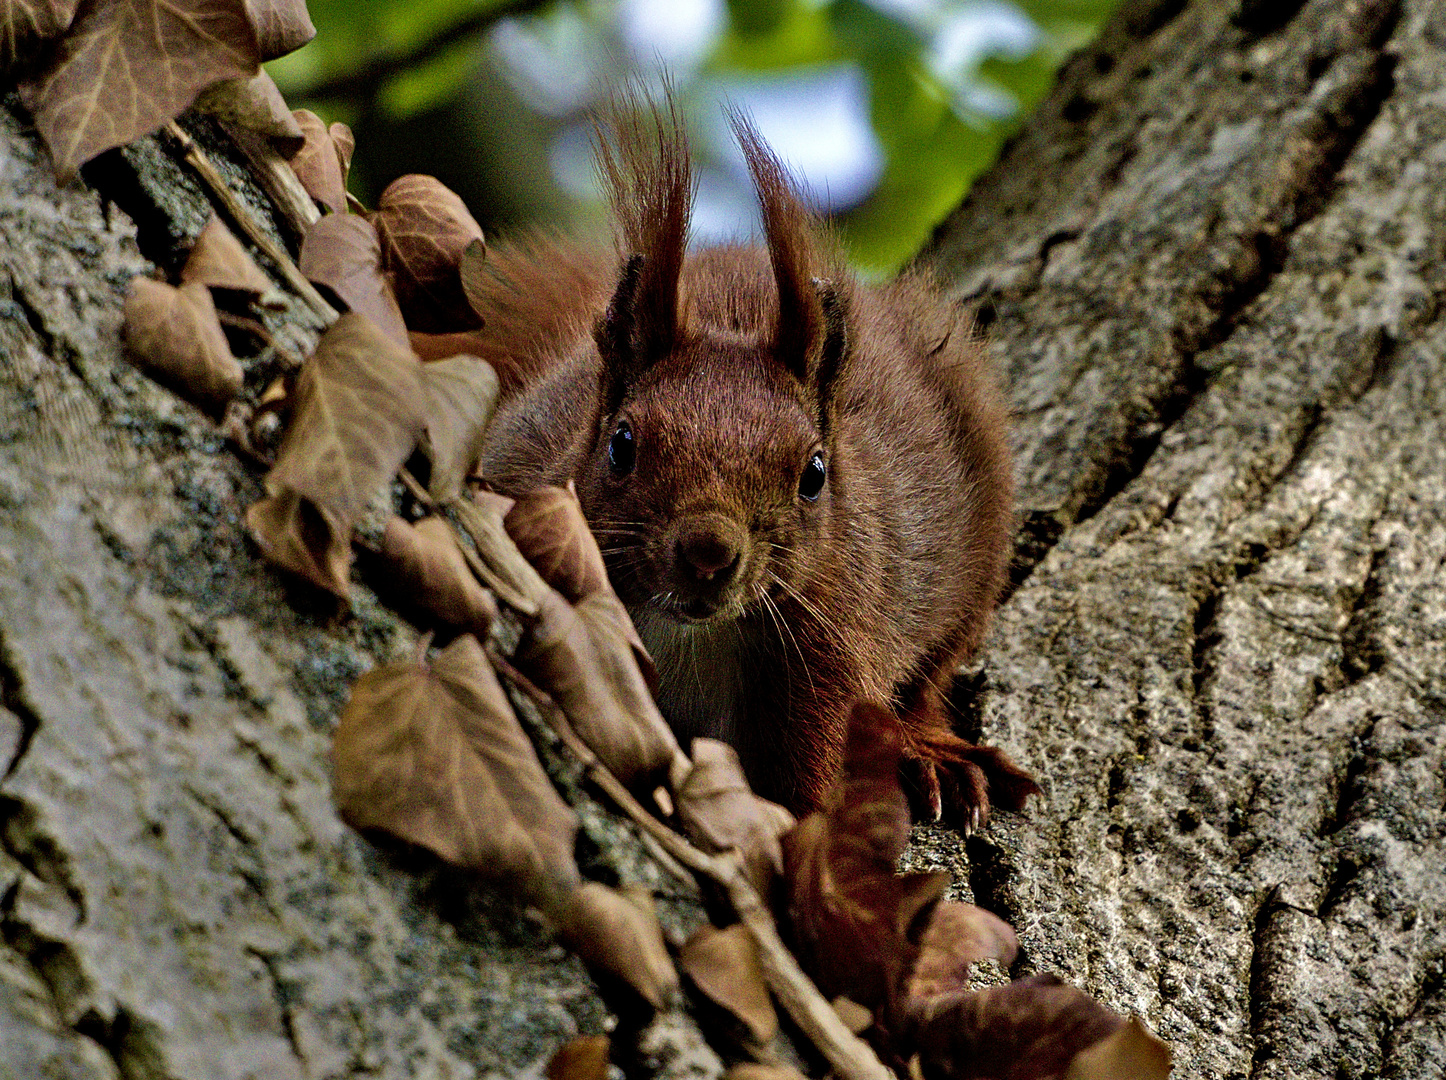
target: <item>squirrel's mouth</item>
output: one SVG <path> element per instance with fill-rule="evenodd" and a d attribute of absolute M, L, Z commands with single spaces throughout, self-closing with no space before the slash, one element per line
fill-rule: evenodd
<path fill-rule="evenodd" d="M 677 622 L 692 625 L 721 622 L 738 617 L 741 612 L 736 596 L 680 596 L 674 593 L 654 596 L 649 606 L 654 610 Z"/>

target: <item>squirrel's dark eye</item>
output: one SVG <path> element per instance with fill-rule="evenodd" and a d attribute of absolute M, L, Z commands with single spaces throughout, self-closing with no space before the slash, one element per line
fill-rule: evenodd
<path fill-rule="evenodd" d="M 611 469 L 615 475 L 622 476 L 630 474 L 635 466 L 636 452 L 633 432 L 627 421 L 620 421 L 608 444 L 608 458 Z"/>
<path fill-rule="evenodd" d="M 818 498 L 823 489 L 826 479 L 826 467 L 821 452 L 815 452 L 810 459 L 804 470 L 799 483 L 799 496 L 806 500 L 814 501 Z"/>

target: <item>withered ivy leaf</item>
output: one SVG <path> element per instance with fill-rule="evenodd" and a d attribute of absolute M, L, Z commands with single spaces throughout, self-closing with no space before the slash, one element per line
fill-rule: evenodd
<path fill-rule="evenodd" d="M 567 943 L 595 973 L 615 977 L 631 987 L 654 1009 L 663 1009 L 672 1003 L 678 992 L 678 975 L 670 959 L 649 894 L 632 891 L 621 893 L 596 882 L 586 882 L 570 896 L 567 907 L 555 916 L 560 932 Z"/>
<path fill-rule="evenodd" d="M 352 311 L 366 316 L 394 342 L 410 351 L 405 325 L 387 279 L 381 269 L 381 254 L 375 230 L 364 217 L 342 213 L 324 216 L 310 226 L 304 238 L 298 262 L 299 269 L 313 283 L 326 286 Z"/>
<path fill-rule="evenodd" d="M 720 930 L 710 925 L 703 926 L 690 937 L 679 952 L 678 965 L 703 995 L 733 1016 L 741 1026 L 752 1048 L 762 1050 L 772 1042 L 779 1029 L 778 1017 L 774 1008 L 752 936 L 740 923 Z"/>
<path fill-rule="evenodd" d="M 575 602 L 590 594 L 608 589 L 606 568 L 574 493 L 566 488 L 550 486 L 535 489 L 521 496 L 505 517 L 505 528 L 518 548 L 544 579 L 570 601 Z"/>
<path fill-rule="evenodd" d="M 353 525 L 387 487 L 415 446 L 424 425 L 427 402 L 415 356 L 383 335 L 364 315 L 346 313 L 323 336 L 313 357 L 302 367 L 292 398 L 292 417 L 274 465 L 264 480 L 268 496 L 247 510 L 247 524 L 267 557 L 345 598 L 348 593 L 349 544 Z M 311 558 L 297 562 L 295 552 L 306 551 Z"/>
<path fill-rule="evenodd" d="M 583 597 L 574 607 L 556 590 L 549 590 L 537 617 L 518 648 L 516 665 L 553 697 L 579 735 L 604 765 L 626 784 L 650 789 L 665 778 L 681 753 L 672 732 L 660 714 L 633 655 L 630 620 L 621 602 L 610 592 L 599 592 Z"/>
<path fill-rule="evenodd" d="M 436 361 L 459 355 L 477 355 L 485 345 L 483 337 L 476 331 L 436 334 L 427 334 L 409 331 L 409 340 L 413 349 L 423 361 Z"/>
<path fill-rule="evenodd" d="M 518 548 L 548 584 L 575 603 L 592 594 L 613 595 L 601 554 L 582 514 L 573 483 L 569 481 L 565 488 L 550 486 L 536 488 L 522 496 L 506 516 L 505 527 Z M 655 692 L 658 685 L 657 670 L 629 617 L 619 623 L 634 653 L 634 658 L 650 692 Z"/>
<path fill-rule="evenodd" d="M 79 0 L 0 0 L 0 70 L 11 72 L 17 63 L 30 63 L 38 58 L 45 43 L 65 32 L 74 17 Z"/>
<path fill-rule="evenodd" d="M 1123 1026 L 1075 1056 L 1066 1075 L 1066 1080 L 1156 1080 L 1168 1076 L 1171 1068 L 1171 1055 L 1167 1046 L 1155 1036 L 1135 1017 L 1130 1017 Z"/>
<path fill-rule="evenodd" d="M 244 372 L 231 352 L 208 289 L 198 281 L 185 284 L 178 288 L 143 277 L 134 278 L 125 303 L 125 338 L 136 359 L 151 375 L 212 415 L 220 415 L 229 401 L 241 390 Z"/>
<path fill-rule="evenodd" d="M 942 901 L 933 910 L 919 941 L 920 951 L 904 994 L 910 1002 L 922 1002 L 930 998 L 965 989 L 970 970 L 979 960 L 993 959 L 1008 967 L 1017 953 L 1017 938 L 1012 928 L 1000 918 L 975 905 Z"/>
<path fill-rule="evenodd" d="M 887 707 L 860 702 L 851 713 L 843 769 L 823 809 L 808 816 L 783 837 L 787 919 L 795 955 L 827 998 L 844 995 L 878 1012 L 902 992 L 904 980 L 913 967 L 928 914 L 950 882 L 948 873 L 895 874 L 895 864 L 908 839 L 910 811 L 897 779 L 900 749 L 897 719 Z"/>
<path fill-rule="evenodd" d="M 347 211 L 345 180 L 340 154 L 330 131 L 316 113 L 303 109 L 292 112 L 306 140 L 301 148 L 288 160 L 299 181 L 314 200 L 324 206 L 334 214 L 341 215 Z"/>
<path fill-rule="evenodd" d="M 1077 1072 L 1072 1069 L 1077 1057 L 1126 1027 L 1126 1020 L 1079 990 L 1051 975 L 1041 974 L 972 993 L 958 993 L 937 998 L 921 1011 L 913 1037 L 922 1076 L 929 1080 L 1047 1080 L 1068 1077 L 1120 1080 L 1156 1080 L 1169 1074 L 1169 1055 L 1165 1047 L 1141 1028 L 1134 1036 L 1112 1043 L 1105 1050 L 1122 1054 L 1114 1062 L 1104 1061 L 1104 1067 L 1113 1069 L 1122 1062 L 1130 1063 L 1135 1071 Z M 1087 1066 L 1101 1063 L 1085 1058 Z"/>
<path fill-rule="evenodd" d="M 358 830 L 379 829 L 430 850 L 455 865 L 468 867 L 517 891 L 528 902 L 558 916 L 571 911 L 580 880 L 572 852 L 578 819 L 554 791 L 481 646 L 471 634 L 459 637 L 430 662 L 396 663 L 373 669 L 358 680 L 336 730 L 333 748 L 335 801 L 343 820 Z"/>
<path fill-rule="evenodd" d="M 215 214 L 197 236 L 180 275 L 182 282 L 197 282 L 212 288 L 240 291 L 258 295 L 272 290 L 275 286 L 255 262 L 241 243 Z"/>
<path fill-rule="evenodd" d="M 304 134 L 271 77 L 263 70 L 252 77 L 223 80 L 208 87 L 197 96 L 194 106 L 197 110 L 265 135 L 283 155 L 295 153 L 304 143 Z"/>
<path fill-rule="evenodd" d="M 487 426 L 498 402 L 499 380 L 490 364 L 473 356 L 462 355 L 424 364 L 421 371 L 430 399 L 424 448 L 430 463 L 429 491 L 433 498 L 442 501 L 458 493 L 479 458 Z"/>
<path fill-rule="evenodd" d="M 551 1059 L 545 1071 L 546 1080 L 608 1080 L 611 1044 L 608 1036 L 592 1035 L 576 1036 L 560 1048 Z"/>
<path fill-rule="evenodd" d="M 345 187 L 349 176 L 349 170 L 355 147 L 355 138 L 353 133 L 347 125 L 341 122 L 333 122 L 327 130 L 336 153 L 341 173 L 343 187 Z"/>
<path fill-rule="evenodd" d="M 484 244 L 482 230 L 459 196 L 432 176 L 412 174 L 399 177 L 385 189 L 371 218 L 381 239 L 385 266 L 410 327 L 424 332 L 459 331 L 478 328 L 482 324 L 463 291 L 458 268 L 463 252 Z"/>
<path fill-rule="evenodd" d="M 773 883 L 783 868 L 779 837 L 796 824 L 788 810 L 754 794 L 746 781 L 736 751 L 725 743 L 707 739 L 694 739 L 692 746 L 692 768 L 675 793 L 676 810 L 690 839 L 709 852 L 720 852 L 736 848 L 742 857 L 750 882 L 761 897 L 771 895 Z"/>
<path fill-rule="evenodd" d="M 386 588 L 404 598 L 405 602 L 429 614 L 443 624 L 466 629 L 483 636 L 497 614 L 496 605 L 489 593 L 478 583 L 467 563 L 448 523 L 440 517 L 425 518 L 414 525 L 394 516 L 387 522 L 379 554 L 388 561 L 391 572 L 385 583 Z"/>
<path fill-rule="evenodd" d="M 752 1062 L 745 1062 L 730 1066 L 723 1076 L 723 1080 L 806 1080 L 803 1074 L 791 1066 L 776 1064 L 764 1064 Z"/>
<path fill-rule="evenodd" d="M 202 89 L 220 80 L 254 76 L 262 56 L 243 0 L 82 0 L 68 32 L 61 40 L 49 68 L 21 86 L 22 96 L 51 152 L 58 179 L 69 180 L 81 165 L 108 148 L 122 145 L 159 128 L 187 108 Z"/>
<path fill-rule="evenodd" d="M 246 6 L 257 35 L 263 60 L 271 60 L 301 48 L 315 37 L 316 31 L 306 7 L 305 0 L 247 0 Z"/>

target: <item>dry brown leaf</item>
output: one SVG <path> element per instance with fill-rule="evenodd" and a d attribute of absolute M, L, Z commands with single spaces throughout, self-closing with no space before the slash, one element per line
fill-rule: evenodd
<path fill-rule="evenodd" d="M 352 557 L 349 528 L 340 528 L 310 500 L 291 490 L 282 490 L 253 504 L 245 513 L 248 530 L 271 562 L 288 570 L 343 599 L 349 595 L 349 576 Z"/>
<path fill-rule="evenodd" d="M 761 897 L 771 896 L 774 880 L 784 870 L 779 837 L 795 825 L 794 817 L 784 808 L 754 794 L 746 781 L 736 751 L 725 743 L 707 739 L 695 739 L 692 745 L 692 768 L 675 793 L 676 810 L 690 839 L 708 852 L 720 852 L 735 848 L 740 852 L 751 884 Z"/>
<path fill-rule="evenodd" d="M 195 100 L 194 107 L 200 111 L 267 136 L 280 153 L 287 155 L 294 154 L 304 143 L 304 134 L 271 77 L 263 70 L 250 78 L 229 79 L 213 84 L 201 92 Z"/>
<path fill-rule="evenodd" d="M 608 1077 L 611 1046 L 608 1036 L 585 1035 L 575 1037 L 557 1051 L 546 1068 L 545 1075 L 549 1080 L 604 1080 Z"/>
<path fill-rule="evenodd" d="M 214 215 L 197 236 L 180 275 L 182 282 L 197 282 L 212 288 L 235 290 L 260 295 L 276 287 L 255 262 L 241 243 L 219 218 Z"/>
<path fill-rule="evenodd" d="M 66 31 L 75 15 L 79 0 L 0 0 L 0 70 L 13 73 L 17 63 L 32 63 L 42 57 L 44 43 L 58 37 Z"/>
<path fill-rule="evenodd" d="M 481 646 L 471 634 L 459 637 L 429 663 L 397 663 L 377 668 L 359 678 L 338 724 L 333 745 L 335 802 L 343 819 L 358 830 L 379 829 L 427 848 L 451 863 L 471 868 L 507 886 L 544 911 L 562 918 L 574 911 L 579 879 L 572 852 L 578 819 L 554 791 Z"/>
<path fill-rule="evenodd" d="M 21 94 L 50 150 L 58 179 L 69 180 L 81 165 L 102 152 L 155 130 L 180 114 L 205 87 L 225 79 L 249 78 L 257 72 L 262 53 L 243 0 L 107 0 L 83 4 L 46 70 L 21 86 Z"/>
<path fill-rule="evenodd" d="M 851 714 L 843 770 L 823 809 L 808 816 L 783 837 L 788 919 L 795 955 L 828 999 L 842 994 L 878 1012 L 902 994 L 904 980 L 914 965 L 925 916 L 950 883 L 948 873 L 895 874 L 895 864 L 907 841 L 911 815 L 897 778 L 900 749 L 897 721 L 887 707 L 860 702 Z"/>
<path fill-rule="evenodd" d="M 458 493 L 480 455 L 485 434 L 499 397 L 499 380 L 490 364 L 473 356 L 456 356 L 422 365 L 422 376 L 430 397 L 424 449 L 430 462 L 429 493 L 440 502 Z"/>
<path fill-rule="evenodd" d="M 673 733 L 660 714 L 634 658 L 629 636 L 631 625 L 624 607 L 610 591 L 586 595 L 575 607 L 553 589 L 542 600 L 538 615 L 519 648 L 514 662 L 557 702 L 579 735 L 610 771 L 626 784 L 649 790 L 665 779 L 675 758 L 681 753 Z"/>
<path fill-rule="evenodd" d="M 305 0 L 246 0 L 246 8 L 256 32 L 263 60 L 271 60 L 300 48 L 315 37 L 316 31 L 306 8 Z"/>
<path fill-rule="evenodd" d="M 347 209 L 345 181 L 338 149 L 328 128 L 315 113 L 303 109 L 292 112 L 305 138 L 303 145 L 289 160 L 294 172 L 312 198 L 334 214 L 343 215 Z"/>
<path fill-rule="evenodd" d="M 684 973 L 707 998 L 725 1010 L 740 1023 L 753 1047 L 766 1048 L 778 1032 L 779 1024 L 752 936 L 740 923 L 721 930 L 707 924 L 692 935 L 679 952 L 678 963 Z"/>
<path fill-rule="evenodd" d="M 292 419 L 265 484 L 269 496 L 249 509 L 246 522 L 267 557 L 345 598 L 349 592 L 345 569 L 352 526 L 386 488 L 415 446 L 424 425 L 426 401 L 415 356 L 393 343 L 365 316 L 347 312 L 323 336 L 313 357 L 303 366 L 292 396 Z M 293 557 L 298 548 L 310 552 L 310 558 L 299 562 Z M 292 496 L 298 496 L 312 508 L 308 511 Z M 319 567 L 326 571 L 319 578 L 312 571 Z"/>
<path fill-rule="evenodd" d="M 574 603 L 588 595 L 608 589 L 608 580 L 604 563 L 573 491 L 560 487 L 540 487 L 523 494 L 506 516 L 505 525 L 509 536 L 547 582 Z"/>
<path fill-rule="evenodd" d="M 1082 1068 L 1128 1062 L 1136 1072 L 1070 1073 L 1077 1057 L 1126 1028 L 1126 1020 L 1083 992 L 1050 975 L 1034 975 L 999 987 L 938 997 L 922 1014 L 914 1034 L 922 1075 L 928 1080 L 1051 1080 L 1069 1075 L 1112 1080 L 1157 1080 L 1169 1074 L 1168 1050 L 1144 1030 L 1110 1043 L 1104 1050 L 1104 1060 L 1087 1058 Z"/>
<path fill-rule="evenodd" d="M 580 508 L 573 485 L 570 480 L 566 488 L 546 486 L 526 492 L 506 515 L 505 526 L 517 547 L 548 583 L 574 603 L 593 593 L 613 595 L 601 555 Z M 634 654 L 634 658 L 650 692 L 656 692 L 658 681 L 656 668 L 630 619 L 626 617 L 620 625 Z"/>
<path fill-rule="evenodd" d="M 145 277 L 135 277 L 125 303 L 125 337 L 130 348 L 142 366 L 164 384 L 213 415 L 220 415 L 229 401 L 242 389 L 243 371 L 230 349 L 208 289 L 199 282 L 184 284 L 178 289 Z"/>
<path fill-rule="evenodd" d="M 387 522 L 380 553 L 388 562 L 391 574 L 384 583 L 386 589 L 400 595 L 406 604 L 421 610 L 444 624 L 469 630 L 483 637 L 497 614 L 496 604 L 472 573 L 448 523 L 440 517 L 427 518 L 412 525 L 397 516 Z"/>
<path fill-rule="evenodd" d="M 669 956 L 650 897 L 645 894 L 624 894 L 596 882 L 586 882 L 573 894 L 567 909 L 557 917 L 559 929 L 565 941 L 588 965 L 595 974 L 614 977 L 632 987 L 643 1000 L 657 1009 L 666 1008 L 678 993 L 678 976 Z"/>
<path fill-rule="evenodd" d="M 466 248 L 484 244 L 482 230 L 459 197 L 434 177 L 414 174 L 400 177 L 385 189 L 371 218 L 381 239 L 385 265 L 410 327 L 426 332 L 474 330 L 482 324 L 463 291 L 458 265 Z"/>
<path fill-rule="evenodd" d="M 830 1004 L 841 1020 L 852 1034 L 859 1035 L 873 1025 L 873 1016 L 872 1012 L 848 997 L 842 995 L 833 999 Z"/>
<path fill-rule="evenodd" d="M 1168 1047 L 1148 1030 L 1136 1017 L 1130 1017 L 1125 1025 L 1076 1056 L 1065 1075 L 1065 1080 L 1158 1080 L 1169 1075 L 1171 1067 L 1171 1055 Z"/>
<path fill-rule="evenodd" d="M 942 901 L 933 910 L 919 942 L 920 950 L 905 993 L 907 998 L 916 1002 L 965 989 L 968 976 L 973 965 L 982 959 L 994 959 L 1007 967 L 1017 954 L 1017 938 L 1012 928 L 1000 918 L 975 905 Z"/>
<path fill-rule="evenodd" d="M 426 334 L 409 331 L 409 340 L 413 349 L 422 360 L 432 362 L 458 355 L 477 355 L 485 345 L 485 339 L 476 331 L 438 334 Z"/>
<path fill-rule="evenodd" d="M 765 1064 L 749 1062 L 732 1065 L 723 1075 L 723 1080 L 807 1080 L 802 1073 L 790 1066 L 778 1064 Z"/>
<path fill-rule="evenodd" d="M 351 130 L 346 124 L 339 122 L 333 122 L 328 129 L 328 134 L 331 139 L 337 156 L 342 178 L 343 188 L 348 182 L 350 165 L 355 149 L 355 136 Z"/>
<path fill-rule="evenodd" d="M 381 254 L 375 230 L 365 218 L 348 214 L 333 214 L 322 217 L 309 228 L 303 241 L 298 267 L 309 280 L 330 289 L 349 310 L 365 315 L 395 342 L 409 350 L 406 328 L 387 279 L 381 270 Z"/>
<path fill-rule="evenodd" d="M 458 271 L 459 281 L 468 303 L 478 315 L 481 322 L 480 312 L 491 304 L 492 284 L 487 268 L 485 243 L 473 243 L 464 248 L 459 260 Z"/>

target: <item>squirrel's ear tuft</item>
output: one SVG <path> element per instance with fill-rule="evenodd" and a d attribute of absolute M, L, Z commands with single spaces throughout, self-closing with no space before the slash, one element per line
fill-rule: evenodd
<path fill-rule="evenodd" d="M 616 291 L 597 332 L 599 346 L 621 389 L 672 347 L 677 327 L 678 285 L 687 244 L 690 211 L 695 187 L 687 137 L 671 86 L 666 86 L 662 103 L 650 99 L 634 85 L 621 89 L 595 117 L 594 144 L 597 167 L 615 216 L 623 262 Z"/>
<path fill-rule="evenodd" d="M 760 205 L 779 306 L 774 342 L 775 355 L 804 385 L 825 401 L 847 350 L 847 312 L 838 282 L 844 275 L 820 221 L 799 196 L 777 155 L 768 147 L 749 118 L 736 108 L 730 110 L 729 121 L 746 159 Z M 835 279 L 821 282 L 822 274 Z"/>

